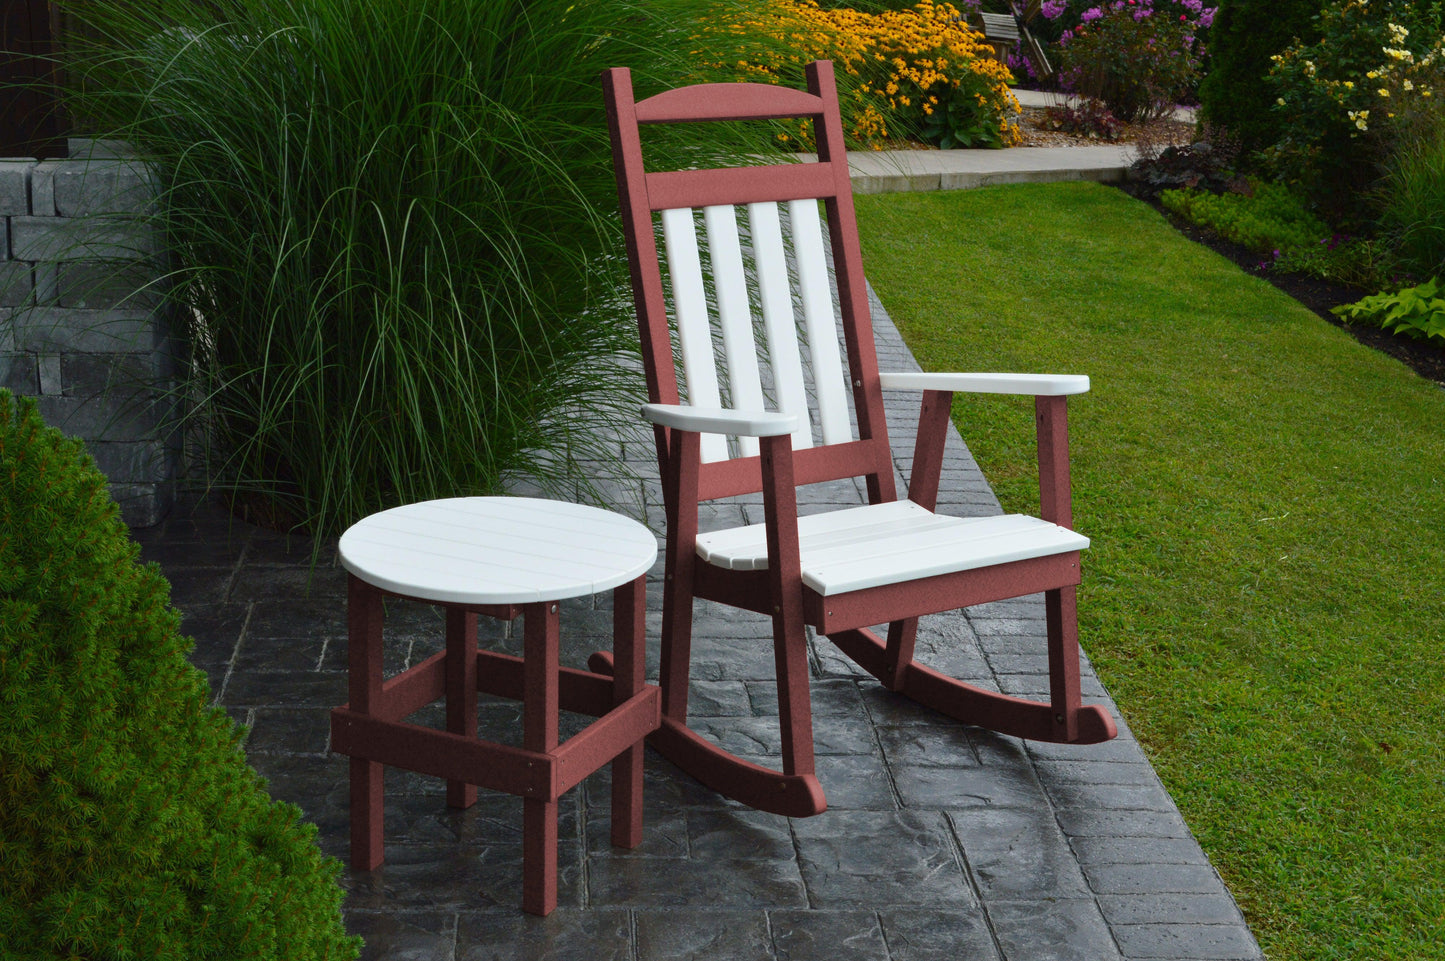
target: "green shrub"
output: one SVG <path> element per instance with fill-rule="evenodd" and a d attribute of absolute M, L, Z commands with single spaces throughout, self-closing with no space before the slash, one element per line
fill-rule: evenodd
<path fill-rule="evenodd" d="M 1383 293 L 1364 298 L 1355 303 L 1333 308 L 1334 313 L 1351 322 L 1371 322 L 1395 333 L 1445 344 L 1445 290 L 1435 277 L 1415 287 L 1404 289 L 1394 293 Z"/>
<path fill-rule="evenodd" d="M 1243 150 L 1252 151 L 1266 147 L 1278 140 L 1279 117 L 1270 110 L 1275 100 L 1265 83 L 1274 57 L 1299 39 L 1310 43 L 1319 36 L 1313 21 L 1323 5 L 1323 0 L 1221 0 L 1211 33 L 1211 62 L 1208 75 L 1199 84 L 1202 118 L 1239 136 Z"/>
<path fill-rule="evenodd" d="M 573 425 L 635 421 L 642 378 L 615 356 L 636 346 L 635 325 L 624 297 L 626 267 L 598 75 L 603 67 L 632 65 L 643 93 L 692 69 L 688 17 L 707 14 L 708 0 L 218 0 L 60 0 L 84 32 L 71 42 L 72 110 L 107 136 L 129 141 L 158 171 L 165 188 L 159 207 L 176 265 L 168 289 L 187 320 L 191 360 L 186 396 L 203 400 L 194 417 L 210 441 L 211 479 L 238 498 L 257 500 L 277 524 L 333 533 L 376 509 L 429 498 L 495 492 L 516 474 L 564 494 L 618 458 L 618 448 Z"/>
<path fill-rule="evenodd" d="M 103 477 L 80 445 L 43 424 L 31 400 L 17 404 L 0 389 L 0 928 L 5 958 L 330 959 L 355 957 L 360 943 L 344 934 L 340 916 L 339 863 L 321 855 L 297 807 L 273 802 L 238 747 L 239 732 L 219 708 L 209 707 L 205 677 L 185 661 L 190 643 L 178 633 L 179 615 L 169 604 L 169 588 L 155 566 L 141 566 Z"/>
<path fill-rule="evenodd" d="M 1192 188 L 1162 191 L 1159 199 L 1166 209 L 1194 223 L 1208 228 L 1230 241 L 1261 252 L 1279 251 L 1316 245 L 1330 236 L 1326 225 L 1307 210 L 1299 199 L 1285 187 L 1251 180 L 1251 192 L 1215 194 Z"/>
<path fill-rule="evenodd" d="M 1397 273 L 1398 259 L 1392 245 L 1378 238 L 1336 234 L 1313 245 L 1283 249 L 1270 268 L 1285 273 L 1299 273 L 1364 289 L 1377 289 Z"/>

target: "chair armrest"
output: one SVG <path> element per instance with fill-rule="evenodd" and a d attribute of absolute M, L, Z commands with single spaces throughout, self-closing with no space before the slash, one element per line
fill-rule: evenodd
<path fill-rule="evenodd" d="M 691 432 L 724 434 L 738 436 L 766 437 L 790 434 L 797 430 L 798 420 L 796 415 L 763 411 L 741 411 L 717 408 L 700 408 L 686 405 L 645 404 L 641 409 L 643 418 L 652 423 Z"/>
<path fill-rule="evenodd" d="M 1090 389 L 1089 377 L 1082 375 L 1041 375 L 1002 373 L 961 373 L 895 372 L 880 374 L 880 384 L 883 389 L 898 390 L 922 390 L 1016 394 L 1039 396 L 1058 396 L 1084 393 Z"/>

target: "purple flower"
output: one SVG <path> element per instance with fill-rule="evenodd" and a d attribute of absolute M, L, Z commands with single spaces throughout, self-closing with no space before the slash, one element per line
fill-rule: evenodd
<path fill-rule="evenodd" d="M 1068 6 L 1068 0 L 1045 0 L 1040 7 L 1040 12 L 1049 20 L 1055 20 L 1063 14 Z M 1196 0 L 1196 2 L 1202 2 L 1202 0 Z"/>
<path fill-rule="evenodd" d="M 1103 15 L 1103 11 L 1098 7 L 1092 7 L 1082 13 L 1080 18 L 1082 23 L 1088 23 L 1100 19 Z"/>

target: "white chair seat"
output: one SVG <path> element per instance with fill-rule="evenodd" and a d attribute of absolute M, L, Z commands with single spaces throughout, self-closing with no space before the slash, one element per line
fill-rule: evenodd
<path fill-rule="evenodd" d="M 1087 548 L 1090 539 L 1061 526 L 1026 515 L 961 518 L 938 515 L 910 501 L 902 500 L 798 518 L 802 581 L 820 595 L 827 596 L 1016 561 L 1077 551 Z M 705 562 L 730 570 L 760 570 L 768 568 L 765 524 L 752 525 L 702 534 L 697 537 L 697 555 Z"/>

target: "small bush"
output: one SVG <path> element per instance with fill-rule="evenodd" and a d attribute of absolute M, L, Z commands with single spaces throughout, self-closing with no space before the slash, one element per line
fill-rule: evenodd
<path fill-rule="evenodd" d="M 1202 191 L 1218 194 L 1231 189 L 1239 182 L 1236 172 L 1239 149 L 1237 139 L 1222 131 L 1205 124 L 1201 139 L 1189 145 L 1171 145 L 1155 152 L 1146 150 L 1153 145 L 1141 142 L 1135 146 L 1140 152 L 1139 158 L 1130 166 L 1129 177 L 1132 194 L 1155 199 L 1162 191 L 1186 188 L 1197 188 Z"/>
<path fill-rule="evenodd" d="M 1213 11 L 1197 14 L 1197 21 L 1171 3 L 1155 5 L 1154 0 L 1112 0 L 1083 11 L 1078 24 L 1061 34 L 1060 73 L 1065 87 L 1084 96 L 1102 100 L 1116 117 L 1126 122 L 1153 119 L 1167 114 L 1193 86 L 1203 45 L 1197 34 L 1212 20 Z"/>
<path fill-rule="evenodd" d="M 0 389 L 0 879 L 0 953 L 8 958 L 339 959 L 356 957 L 360 944 L 341 927 L 338 862 L 320 855 L 313 828 L 294 806 L 273 802 L 238 747 L 239 733 L 223 711 L 208 705 L 206 678 L 185 661 L 190 645 L 178 632 L 179 614 L 169 605 L 168 586 L 154 566 L 141 566 L 103 477 L 79 444 L 44 426 L 31 400 L 16 406 L 10 393 Z"/>
<path fill-rule="evenodd" d="M 1044 110 L 1044 126 L 1050 129 L 1099 140 L 1117 141 L 1124 127 L 1101 100 L 1086 99 L 1074 104 L 1051 105 Z"/>
<path fill-rule="evenodd" d="M 1379 289 L 1398 269 L 1398 260 L 1391 246 L 1377 238 L 1336 234 L 1313 245 L 1283 249 L 1270 266 L 1272 270 L 1288 273 L 1299 273 L 1364 289 Z"/>
<path fill-rule="evenodd" d="M 703 33 L 704 46 L 727 49 L 740 45 L 741 60 L 710 66 L 730 71 L 736 79 L 801 86 L 803 65 L 815 59 L 832 59 L 839 69 L 846 132 L 855 143 L 880 150 L 899 138 L 914 136 L 941 147 L 1005 147 L 1021 142 L 1015 118 L 1020 109 L 1008 88 L 1013 79 L 1006 66 L 991 58 L 992 50 L 953 5 L 925 0 L 908 10 L 871 13 L 847 9 L 822 10 L 813 0 L 779 0 L 762 9 L 715 24 Z"/>
<path fill-rule="evenodd" d="M 1329 236 L 1329 231 L 1322 221 L 1307 210 L 1299 199 L 1287 189 L 1274 184 L 1251 182 L 1252 192 L 1215 194 L 1195 189 L 1167 190 L 1160 194 L 1160 202 L 1170 211 L 1196 224 L 1209 228 L 1228 240 L 1261 252 L 1282 251 L 1290 248 L 1312 246 Z"/>

